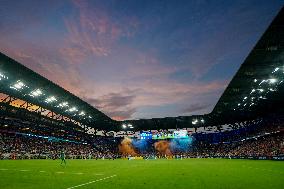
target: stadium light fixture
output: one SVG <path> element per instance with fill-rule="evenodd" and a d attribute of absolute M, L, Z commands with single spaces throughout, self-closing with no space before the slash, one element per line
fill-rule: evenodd
<path fill-rule="evenodd" d="M 273 84 L 277 82 L 277 79 L 273 78 L 271 79 L 269 79 L 269 83 Z"/>
<path fill-rule="evenodd" d="M 63 102 L 58 105 L 60 107 L 68 107 L 68 105 L 69 107 L 68 102 Z"/>
<path fill-rule="evenodd" d="M 82 111 L 78 114 L 81 116 L 84 116 L 85 115 L 84 111 Z"/>
<path fill-rule="evenodd" d="M 76 107 L 73 107 L 68 110 L 69 111 L 71 112 L 78 111 Z"/>
<path fill-rule="evenodd" d="M 20 90 L 24 88 L 23 87 L 26 85 L 21 81 L 19 80 L 13 85 L 9 87 L 16 90 Z"/>
<path fill-rule="evenodd" d="M 196 119 L 192 121 L 192 125 L 193 123 L 194 125 L 198 123 L 198 119 Z"/>
<path fill-rule="evenodd" d="M 55 97 L 53 96 L 48 97 L 45 101 L 47 103 L 48 103 L 52 102 L 57 101 Z"/>
<path fill-rule="evenodd" d="M 266 80 L 262 80 L 259 84 L 260 85 L 265 82 L 266 82 Z"/>
<path fill-rule="evenodd" d="M 277 67 L 276 67 L 272 73 L 278 72 L 277 71 L 281 68 Z"/>
<path fill-rule="evenodd" d="M 37 89 L 31 92 L 30 96 L 35 97 L 39 96 L 43 94 L 41 90 L 39 89 Z"/>
<path fill-rule="evenodd" d="M 0 80 L 7 79 L 8 79 L 8 77 L 4 75 L 4 74 L 0 72 Z"/>
<path fill-rule="evenodd" d="M 269 87 L 269 91 L 273 92 L 277 90 L 270 88 Z"/>

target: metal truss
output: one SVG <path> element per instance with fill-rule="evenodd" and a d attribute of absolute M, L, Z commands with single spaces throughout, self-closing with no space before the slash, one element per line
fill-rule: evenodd
<path fill-rule="evenodd" d="M 87 126 L 80 123 L 81 122 L 76 121 L 73 119 L 54 112 L 45 108 L 42 107 L 23 100 L 12 96 L 10 95 L 4 94 L 7 95 L 4 99 L 0 99 L 0 106 L 1 106 L 0 110 L 9 113 L 13 112 L 11 113 L 24 114 L 21 116 L 30 116 L 26 114 L 28 113 L 28 112 L 36 114 L 39 120 L 42 120 L 47 119 L 66 125 L 68 122 L 68 126 L 69 124 L 78 126 L 82 128 L 86 131 Z M 13 104 L 17 101 L 21 102 L 21 104 L 16 104 L 18 105 Z M 25 111 L 19 111 L 17 110 L 27 110 Z"/>

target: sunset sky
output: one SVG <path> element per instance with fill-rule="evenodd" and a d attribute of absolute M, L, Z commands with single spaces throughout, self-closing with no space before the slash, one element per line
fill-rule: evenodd
<path fill-rule="evenodd" d="M 36 0 L 0 0 L 0 51 L 61 86 L 102 111 L 114 119 L 132 119 L 186 115 L 210 113 L 226 87 L 250 51 L 284 3 L 283 0 L 176 0 L 167 1 L 149 0 L 92 0 L 88 1 L 80 0 L 48 0 L 44 1 Z"/>

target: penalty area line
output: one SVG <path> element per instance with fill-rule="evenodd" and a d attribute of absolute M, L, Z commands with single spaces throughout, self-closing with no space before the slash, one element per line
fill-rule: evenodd
<path fill-rule="evenodd" d="M 83 186 L 91 184 L 97 182 L 108 179 L 118 176 L 116 175 L 111 175 L 113 176 L 106 177 L 92 181 L 82 184 L 74 186 L 68 188 L 66 189 L 71 189 Z"/>

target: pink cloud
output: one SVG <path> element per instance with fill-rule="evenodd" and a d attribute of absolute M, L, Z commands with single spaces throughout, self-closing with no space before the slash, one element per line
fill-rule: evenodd
<path fill-rule="evenodd" d="M 64 47 L 60 51 L 65 57 L 67 62 L 74 63 L 82 63 L 87 58 L 91 56 L 102 57 L 109 56 L 111 53 L 116 41 L 121 37 L 125 36 L 129 37 L 134 35 L 134 29 L 138 26 L 137 19 L 131 17 L 125 20 L 121 23 L 115 22 L 108 14 L 103 8 L 98 7 L 94 6 L 90 9 L 88 2 L 84 1 L 73 1 L 76 8 L 78 9 L 79 13 L 78 17 L 68 17 L 64 19 L 67 31 L 68 32 L 65 41 Z"/>

